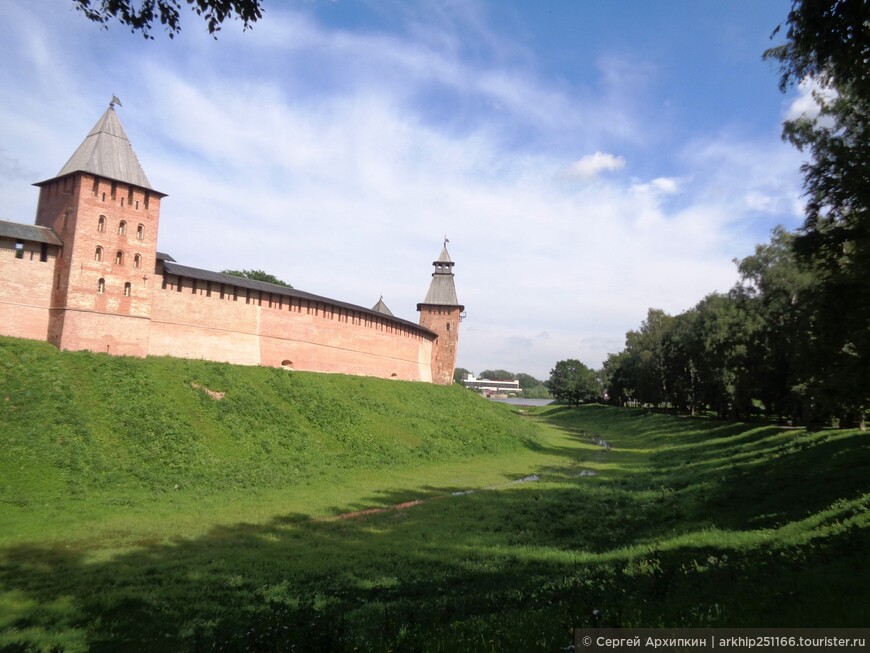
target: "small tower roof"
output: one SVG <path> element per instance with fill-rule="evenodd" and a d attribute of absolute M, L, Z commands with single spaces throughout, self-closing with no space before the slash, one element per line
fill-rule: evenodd
<path fill-rule="evenodd" d="M 372 310 L 386 315 L 391 317 L 395 316 L 393 314 L 383 301 L 383 297 L 381 296 L 377 303 L 372 307 Z"/>
<path fill-rule="evenodd" d="M 435 268 L 426 297 L 422 303 L 418 305 L 418 310 L 420 305 L 436 305 L 461 307 L 456 294 L 452 268 L 454 264 L 450 257 L 446 247 L 446 238 L 445 243 L 437 260 L 432 263 Z"/>
<path fill-rule="evenodd" d="M 446 242 L 439 256 L 435 263 L 448 263 L 453 264 L 446 247 Z"/>
<path fill-rule="evenodd" d="M 149 190 L 153 189 L 138 160 L 127 136 L 115 111 L 113 101 L 69 160 L 55 177 L 60 177 L 77 172 L 85 172 L 109 179 L 126 183 Z"/>

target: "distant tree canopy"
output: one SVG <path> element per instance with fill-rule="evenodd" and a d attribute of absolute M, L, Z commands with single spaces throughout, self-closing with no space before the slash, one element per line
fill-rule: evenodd
<path fill-rule="evenodd" d="M 511 372 L 501 369 L 488 370 L 481 371 L 479 378 L 491 380 L 515 380 L 516 376 Z"/>
<path fill-rule="evenodd" d="M 133 33 L 139 32 L 147 39 L 153 39 L 151 33 L 157 22 L 165 26 L 170 39 L 181 31 L 180 8 L 186 3 L 193 12 L 204 19 L 210 35 L 215 36 L 225 21 L 232 18 L 241 20 L 245 30 L 262 17 L 262 5 L 264 0 L 73 0 L 74 7 L 90 20 L 102 24 L 106 29 L 110 22 L 117 21 L 129 27 Z"/>
<path fill-rule="evenodd" d="M 288 288 L 292 288 L 292 285 L 272 275 L 261 270 L 223 270 L 222 273 L 228 275 L 240 277 L 252 280 L 265 282 L 283 286 Z"/>
<path fill-rule="evenodd" d="M 465 368 L 459 367 L 455 367 L 453 377 L 454 383 L 460 383 L 468 377 L 471 372 Z"/>
<path fill-rule="evenodd" d="M 551 371 L 547 386 L 551 394 L 558 399 L 576 405 L 598 401 L 601 394 L 601 388 L 598 377 L 595 372 L 580 361 L 575 359 L 570 359 L 557 362 L 555 366 Z"/>

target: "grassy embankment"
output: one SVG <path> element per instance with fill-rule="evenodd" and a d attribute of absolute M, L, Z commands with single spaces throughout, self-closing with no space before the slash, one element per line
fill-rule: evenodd
<path fill-rule="evenodd" d="M 866 626 L 870 579 L 866 562 L 870 529 L 870 449 L 867 438 L 854 431 L 816 432 L 688 419 L 596 407 L 543 409 L 530 420 L 453 388 L 162 359 L 132 360 L 57 352 L 43 344 L 0 339 L 0 647 L 12 650 L 369 650 L 557 650 L 569 643 L 571 627 L 594 625 Z M 430 500 L 405 508 L 338 520 L 338 514 L 422 498 Z M 220 401 L 192 384 L 227 394 Z"/>

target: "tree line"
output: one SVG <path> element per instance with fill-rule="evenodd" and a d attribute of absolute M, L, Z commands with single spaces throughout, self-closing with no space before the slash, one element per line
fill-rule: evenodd
<path fill-rule="evenodd" d="M 837 423 L 864 427 L 870 403 L 870 65 L 870 4 L 864 0 L 795 0 L 784 24 L 787 30 L 785 44 L 767 50 L 763 58 L 779 63 L 781 91 L 801 83 L 813 86 L 817 110 L 784 123 L 783 138 L 810 156 L 802 168 L 807 203 L 804 224 L 793 233 L 777 227 L 768 243 L 757 246 L 754 253 L 738 262 L 739 282 L 727 293 L 710 294 L 688 311 L 672 316 L 653 308 L 637 330 L 627 332 L 625 350 L 609 356 L 597 376 L 600 395 L 616 405 L 631 402 L 670 407 L 692 413 L 710 410 L 723 417 L 740 418 L 756 412 L 803 424 Z M 552 372 L 549 386 L 564 382 L 564 360 Z M 574 370 L 573 381 L 590 375 Z M 564 396 L 576 397 L 569 384 Z"/>

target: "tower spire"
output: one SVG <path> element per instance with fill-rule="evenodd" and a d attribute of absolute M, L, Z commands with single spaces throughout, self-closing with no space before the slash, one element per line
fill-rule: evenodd
<path fill-rule="evenodd" d="M 56 176 L 58 178 L 77 172 L 90 173 L 109 180 L 130 184 L 150 191 L 154 190 L 139 162 L 114 108 L 115 104 L 121 105 L 118 99 L 114 94 L 109 106 L 68 161 Z"/>
<path fill-rule="evenodd" d="M 434 270 L 428 291 L 424 301 L 417 305 L 417 309 L 420 313 L 420 324 L 438 334 L 438 338 L 433 344 L 431 362 L 432 378 L 435 383 L 446 385 L 452 384 L 457 352 L 459 326 L 464 310 L 457 297 L 452 269 L 454 265 L 447 250 L 448 240 L 445 235 L 444 244 L 440 254 L 433 264 Z"/>

